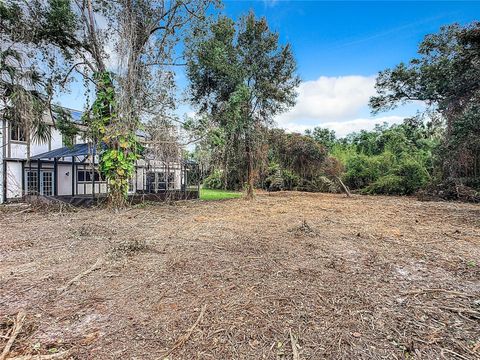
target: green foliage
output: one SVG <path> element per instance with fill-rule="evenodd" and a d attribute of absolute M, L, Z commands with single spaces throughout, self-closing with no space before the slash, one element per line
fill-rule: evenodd
<path fill-rule="evenodd" d="M 313 131 L 307 130 L 305 131 L 305 135 L 312 137 L 315 141 L 322 145 L 329 150 L 331 150 L 337 141 L 335 131 L 324 128 L 318 127 L 314 127 Z"/>
<path fill-rule="evenodd" d="M 97 143 L 102 151 L 100 157 L 100 171 L 106 178 L 110 187 L 109 192 L 110 201 L 117 207 L 123 207 L 128 190 L 128 186 L 129 180 L 133 175 L 135 167 L 135 162 L 139 157 L 141 151 L 141 147 L 133 130 L 130 130 L 124 127 L 118 127 L 116 120 L 118 116 L 116 112 L 117 107 L 112 75 L 107 72 L 99 72 L 95 74 L 96 86 L 96 98 L 91 110 L 91 114 L 84 114 L 84 122 L 88 125 L 91 136 Z"/>
<path fill-rule="evenodd" d="M 208 189 L 221 189 L 224 187 L 223 178 L 224 180 L 223 172 L 219 170 L 215 170 L 204 180 L 203 184 L 203 188 Z"/>
<path fill-rule="evenodd" d="M 296 173 L 291 170 L 287 169 L 282 169 L 281 174 L 283 182 L 284 189 L 289 190 L 293 190 L 297 188 L 300 182 L 300 178 Z"/>
<path fill-rule="evenodd" d="M 365 193 L 374 193 L 404 195 L 411 194 L 426 186 L 434 173 L 434 154 L 438 146 L 438 138 L 435 131 L 422 123 L 415 123 L 408 118 L 404 124 L 388 126 L 377 126 L 373 131 L 362 131 L 357 134 L 349 135 L 345 142 L 338 142 L 334 147 L 332 153 L 340 159 L 345 165 L 345 171 L 343 178 L 346 185 L 353 189 L 359 189 Z"/>
<path fill-rule="evenodd" d="M 282 169 L 281 168 L 279 164 L 275 162 L 272 162 L 269 164 L 267 178 L 266 176 L 264 187 L 269 191 L 279 191 L 284 190 L 285 186 Z"/>
<path fill-rule="evenodd" d="M 411 194 L 419 189 L 424 187 L 430 181 L 430 176 L 425 167 L 425 166 L 413 159 L 405 157 L 400 162 L 394 170 L 394 174 L 402 179 L 403 190 L 403 194 Z"/>
<path fill-rule="evenodd" d="M 427 35 L 417 48 L 419 56 L 410 60 L 407 64 L 401 63 L 395 67 L 380 72 L 376 80 L 377 95 L 370 99 L 370 105 L 374 113 L 391 109 L 410 101 L 421 101 L 427 104 L 426 115 L 431 118 L 445 121 L 446 130 L 442 135 L 442 143 L 438 153 L 440 175 L 444 180 L 450 178 L 475 180 L 480 178 L 480 120 L 478 104 L 480 100 L 480 73 L 477 66 L 480 61 L 480 21 L 464 26 L 454 24 L 442 27 L 438 33 Z"/>
<path fill-rule="evenodd" d="M 345 165 L 346 171 L 343 177 L 345 184 L 353 189 L 359 189 L 364 187 L 377 180 L 381 175 L 381 169 L 384 159 L 380 156 L 368 156 L 361 153 L 348 158 Z"/>
<path fill-rule="evenodd" d="M 71 147 L 73 146 L 73 140 L 75 136 L 80 132 L 76 124 L 72 121 L 70 113 L 66 111 L 63 108 L 59 107 L 56 110 L 56 118 L 55 123 L 56 127 L 60 132 L 63 136 L 65 145 Z"/>
<path fill-rule="evenodd" d="M 273 117 L 294 105 L 296 96 L 295 89 L 299 83 L 299 78 L 295 75 L 296 65 L 290 45 L 280 46 L 278 34 L 270 30 L 265 18 L 256 19 L 255 14 L 251 12 L 236 22 L 226 17 L 222 16 L 207 29 L 199 29 L 197 35 L 187 46 L 187 74 L 190 81 L 189 99 L 203 116 L 201 122 L 207 117 L 211 122 L 202 124 L 207 134 L 205 138 L 209 142 L 215 167 L 223 169 L 227 186 L 231 188 L 241 188 L 246 182 L 249 196 L 253 195 L 253 186 L 256 170 L 265 159 L 263 150 L 265 129 L 272 121 Z M 198 128 L 190 123 L 189 127 Z M 215 134 L 222 134 L 219 139 Z M 215 132 L 211 128 L 220 130 Z"/>

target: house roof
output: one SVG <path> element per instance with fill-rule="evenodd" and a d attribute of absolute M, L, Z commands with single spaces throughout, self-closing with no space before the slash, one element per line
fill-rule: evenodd
<path fill-rule="evenodd" d="M 56 159 L 64 157 L 85 156 L 92 154 L 92 150 L 95 151 L 91 144 L 85 143 L 76 144 L 71 147 L 64 147 L 57 149 L 52 150 L 41 154 L 36 155 L 31 157 L 31 160 L 52 159 Z"/>

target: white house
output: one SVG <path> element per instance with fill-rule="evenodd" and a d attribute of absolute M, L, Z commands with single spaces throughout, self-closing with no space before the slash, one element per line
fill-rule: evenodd
<path fill-rule="evenodd" d="M 85 141 L 82 135 L 78 135 L 73 141 L 74 145 L 67 147 L 61 133 L 55 127 L 51 117 L 46 116 L 45 121 L 49 126 L 51 136 L 48 142 L 40 143 L 32 138 L 30 142 L 30 153 L 27 157 L 27 142 L 23 130 L 4 119 L 1 120 L 0 135 L 0 203 L 11 201 L 20 200 L 26 195 L 39 195 L 49 197 L 56 197 L 65 200 L 82 197 L 98 198 L 104 196 L 108 191 L 107 183 L 101 176 L 98 170 L 98 157 L 96 148 Z M 165 197 L 167 193 L 176 194 L 176 198 L 189 198 L 198 196 L 198 186 L 189 181 L 189 174 L 192 170 L 192 164 L 180 160 L 168 163 L 152 159 L 139 159 L 136 164 L 135 174 L 131 180 L 129 192 L 132 196 L 136 194 L 149 195 L 156 194 Z M 73 120 L 79 124 L 80 134 L 84 129 L 81 124 L 81 111 L 67 109 L 71 114 Z"/>

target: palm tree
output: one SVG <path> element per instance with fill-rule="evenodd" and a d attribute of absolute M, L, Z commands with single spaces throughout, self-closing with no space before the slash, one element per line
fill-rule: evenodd
<path fill-rule="evenodd" d="M 31 142 L 42 143 L 49 141 L 51 136 L 49 124 L 44 121 L 44 116 L 49 104 L 48 98 L 43 90 L 48 89 L 48 85 L 42 79 L 40 74 L 31 66 L 25 66 L 21 52 L 10 47 L 0 53 L 0 94 L 2 102 L 2 110 L 4 118 L 9 121 L 11 125 L 20 127 L 23 130 L 27 147 L 27 165 L 30 160 L 30 150 Z"/>

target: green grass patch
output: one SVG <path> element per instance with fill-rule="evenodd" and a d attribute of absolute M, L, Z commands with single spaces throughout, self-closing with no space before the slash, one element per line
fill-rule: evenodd
<path fill-rule="evenodd" d="M 227 199 L 240 198 L 242 195 L 242 193 L 225 190 L 221 190 L 205 189 L 201 188 L 203 189 L 200 189 L 200 199 L 203 200 L 207 201 L 220 200 Z"/>

